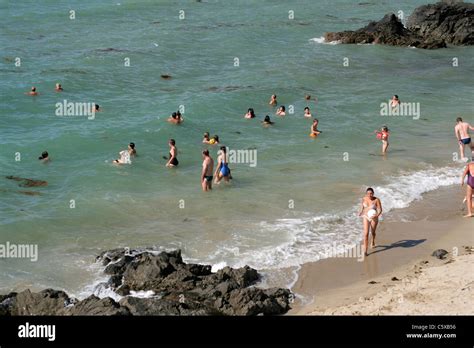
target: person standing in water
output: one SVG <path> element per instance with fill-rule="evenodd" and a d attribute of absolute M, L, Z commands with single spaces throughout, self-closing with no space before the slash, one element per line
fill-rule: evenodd
<path fill-rule="evenodd" d="M 384 125 L 381 129 L 381 131 L 375 131 L 377 139 L 378 139 L 382 141 L 382 154 L 385 155 L 387 151 L 389 145 L 388 141 L 389 135 L 389 131 L 387 127 L 385 126 Z"/>
<path fill-rule="evenodd" d="M 61 85 L 62 84 L 56 83 L 55 90 L 57 92 L 62 92 L 63 90 L 63 89 Z"/>
<path fill-rule="evenodd" d="M 362 200 L 359 215 L 363 217 L 363 240 L 364 256 L 368 256 L 367 252 L 368 248 L 369 233 L 371 232 L 372 236 L 371 249 L 376 247 L 375 239 L 376 235 L 376 231 L 378 224 L 378 219 L 382 212 L 382 206 L 381 202 L 378 198 L 374 196 L 374 191 L 371 187 L 367 188 L 365 197 Z"/>
<path fill-rule="evenodd" d="M 280 116 L 284 116 L 286 115 L 285 106 L 281 105 L 283 106 L 280 106 L 276 112 L 276 115 Z"/>
<path fill-rule="evenodd" d="M 167 167 L 174 167 L 178 165 L 179 163 L 177 159 L 177 149 L 175 145 L 175 141 L 174 139 L 170 139 L 169 142 L 170 149 L 169 154 L 169 158 L 167 163 L 166 164 Z"/>
<path fill-rule="evenodd" d="M 202 143 L 207 144 L 209 144 L 210 140 L 210 136 L 209 132 L 205 132 L 203 136 L 203 138 Z"/>
<path fill-rule="evenodd" d="M 308 118 L 312 117 L 312 115 L 310 111 L 309 107 L 305 107 L 304 110 L 304 117 L 308 117 Z"/>
<path fill-rule="evenodd" d="M 275 106 L 276 104 L 277 106 L 277 97 L 274 93 L 271 97 L 270 102 L 269 100 L 269 105 Z"/>
<path fill-rule="evenodd" d="M 201 184 L 203 191 L 207 191 L 212 190 L 212 186 L 214 161 L 210 155 L 208 150 L 203 150 L 202 153 L 203 160 L 202 167 L 201 180 Z"/>
<path fill-rule="evenodd" d="M 458 141 L 460 150 L 461 160 L 465 160 L 468 158 L 466 157 L 465 156 L 464 149 L 465 145 L 469 145 L 469 146 L 471 150 L 471 158 L 472 156 L 472 151 L 474 151 L 474 146 L 471 140 L 470 133 L 469 135 L 469 130 L 474 130 L 474 126 L 473 128 L 469 123 L 463 121 L 461 117 L 456 118 L 455 135 Z"/>
<path fill-rule="evenodd" d="M 474 190 L 474 163 L 468 163 L 463 173 L 461 180 L 461 186 L 465 185 L 464 184 L 464 180 L 467 174 L 466 198 L 466 201 L 468 214 L 463 217 L 472 217 L 474 216 L 472 212 L 472 197 Z"/>
<path fill-rule="evenodd" d="M 392 108 L 396 107 L 400 105 L 400 101 L 398 95 L 394 95 L 391 100 L 390 105 Z"/>
<path fill-rule="evenodd" d="M 254 112 L 253 108 L 249 108 L 247 112 L 244 117 L 244 118 L 248 119 L 255 118 L 256 116 Z"/>
<path fill-rule="evenodd" d="M 322 132 L 317 129 L 319 121 L 317 120 L 319 119 L 314 119 L 312 124 L 311 127 L 311 131 L 310 136 L 312 137 L 316 137 Z"/>
<path fill-rule="evenodd" d="M 219 155 L 217 159 L 217 165 L 216 170 L 214 174 L 215 178 L 215 184 L 219 184 L 222 179 L 224 178 L 225 182 L 229 182 L 230 178 L 230 170 L 228 166 L 226 150 L 227 150 L 225 146 L 221 146 Z"/>

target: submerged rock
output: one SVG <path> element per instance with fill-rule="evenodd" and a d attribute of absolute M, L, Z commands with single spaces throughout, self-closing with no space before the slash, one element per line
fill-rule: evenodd
<path fill-rule="evenodd" d="M 211 273 L 211 265 L 187 264 L 183 262 L 180 250 L 169 252 L 160 252 L 156 250 L 142 250 L 115 249 L 101 253 L 95 260 L 105 266 L 104 273 L 111 276 L 104 285 L 123 297 L 117 302 L 110 297 L 102 298 L 92 295 L 81 301 L 69 297 L 65 292 L 49 289 L 33 294 L 29 290 L 19 293 L 11 293 L 7 295 L 0 295 L 0 315 L 246 315 L 274 315 L 286 313 L 290 308 L 289 304 L 291 294 L 289 290 L 280 288 L 262 289 L 253 286 L 261 278 L 256 270 L 247 266 L 236 269 L 226 267 L 215 273 Z M 140 297 L 135 292 L 145 292 L 147 297 Z"/>
<path fill-rule="evenodd" d="M 24 178 L 13 176 L 6 176 L 7 179 L 12 180 L 18 181 L 22 182 L 18 185 L 21 187 L 32 187 L 43 186 L 47 186 L 47 181 L 32 179 Z"/>

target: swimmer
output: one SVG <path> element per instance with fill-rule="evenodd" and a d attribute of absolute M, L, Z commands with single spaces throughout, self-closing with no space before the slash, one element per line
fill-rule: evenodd
<path fill-rule="evenodd" d="M 262 122 L 262 125 L 266 126 L 271 125 L 272 125 L 275 123 L 270 120 L 270 116 L 268 115 L 267 114 Z"/>
<path fill-rule="evenodd" d="M 202 153 L 203 160 L 202 167 L 201 180 L 201 184 L 203 191 L 207 191 L 212 190 L 213 170 L 214 162 L 212 158 L 209 154 L 209 150 L 203 150 Z"/>
<path fill-rule="evenodd" d="M 375 239 L 379 216 L 382 214 L 382 206 L 381 202 L 378 198 L 374 196 L 374 190 L 371 188 L 367 188 L 366 192 L 366 196 L 362 200 L 359 215 L 363 217 L 363 236 L 364 256 L 367 256 L 369 234 L 371 230 L 372 238 L 371 249 L 376 247 Z"/>
<path fill-rule="evenodd" d="M 62 84 L 56 83 L 55 90 L 57 92 L 62 92 L 63 90 L 63 89 L 61 85 Z"/>
<path fill-rule="evenodd" d="M 274 93 L 271 97 L 270 102 L 269 100 L 269 105 L 275 106 L 276 104 L 277 106 L 277 97 Z"/>
<path fill-rule="evenodd" d="M 175 112 L 174 111 L 170 117 L 169 117 L 167 121 L 174 124 L 178 124 L 182 122 L 183 121 L 181 117 Z"/>
<path fill-rule="evenodd" d="M 393 108 L 400 105 L 400 101 L 398 95 L 394 95 L 391 100 L 390 104 L 392 108 Z"/>
<path fill-rule="evenodd" d="M 169 142 L 170 149 L 168 162 L 166 164 L 167 167 L 174 167 L 178 165 L 179 163 L 177 159 L 177 149 L 175 145 L 175 141 L 174 139 L 170 139 Z"/>
<path fill-rule="evenodd" d="M 177 118 L 179 121 L 178 123 L 180 123 L 184 121 L 184 120 L 180 111 L 179 110 L 176 112 Z"/>
<path fill-rule="evenodd" d="M 214 145 L 219 144 L 219 139 L 218 135 L 214 135 L 210 140 L 209 143 L 210 145 Z"/>
<path fill-rule="evenodd" d="M 203 138 L 202 143 L 207 144 L 211 143 L 210 142 L 210 136 L 209 132 L 205 132 L 203 136 Z"/>
<path fill-rule="evenodd" d="M 385 126 L 384 125 L 381 129 L 381 131 L 375 131 L 377 138 L 378 139 L 382 141 L 382 154 L 386 154 L 389 144 L 388 140 L 389 138 L 389 131 L 387 127 Z"/>
<path fill-rule="evenodd" d="M 304 117 L 312 117 L 309 107 L 305 107 L 304 110 Z"/>
<path fill-rule="evenodd" d="M 455 135 L 458 141 L 460 150 L 461 160 L 467 160 L 467 156 L 466 158 L 465 155 L 464 151 L 465 145 L 469 145 L 469 146 L 471 150 L 471 158 L 472 156 L 472 151 L 474 151 L 474 145 L 471 140 L 470 133 L 469 135 L 469 130 L 474 130 L 474 126 L 473 128 L 469 123 L 463 121 L 461 117 L 456 118 Z"/>
<path fill-rule="evenodd" d="M 131 157 L 133 157 L 137 156 L 137 153 L 135 148 L 135 144 L 132 142 L 130 142 L 127 148 L 127 150 L 124 150 L 119 152 L 120 158 L 118 159 L 113 160 L 113 163 L 118 164 L 131 164 Z"/>
<path fill-rule="evenodd" d="M 137 154 L 135 147 L 135 144 L 132 142 L 130 142 L 128 146 L 128 151 L 130 155 L 130 156 L 134 157 L 138 155 Z"/>
<path fill-rule="evenodd" d="M 94 104 L 93 111 L 94 112 L 98 112 L 102 111 L 99 105 L 98 104 Z"/>
<path fill-rule="evenodd" d="M 283 105 L 279 107 L 276 113 L 276 115 L 281 116 L 285 116 L 286 114 L 285 109 L 285 105 L 284 107 Z"/>
<path fill-rule="evenodd" d="M 31 89 L 31 91 L 24 94 L 26 94 L 32 96 L 36 96 L 40 94 L 36 91 L 36 87 L 33 86 Z"/>
<path fill-rule="evenodd" d="M 310 136 L 312 137 L 316 137 L 322 132 L 317 129 L 319 123 L 318 119 L 314 119 L 312 124 L 311 127 L 311 131 Z"/>
<path fill-rule="evenodd" d="M 42 153 L 40 157 L 37 158 L 44 163 L 49 162 L 50 160 L 49 155 L 47 151 L 46 151 L 42 152 Z"/>
<path fill-rule="evenodd" d="M 249 108 L 247 112 L 244 117 L 244 118 L 249 119 L 254 118 L 256 117 L 254 112 L 253 108 Z"/>
<path fill-rule="evenodd" d="M 466 198 L 465 199 L 466 201 L 468 214 L 463 217 L 472 217 L 474 216 L 472 210 L 472 204 L 473 202 L 472 197 L 474 190 L 474 163 L 470 162 L 472 163 L 467 164 L 462 176 L 461 181 L 461 186 L 465 185 L 464 184 L 464 179 L 467 174 Z"/>
<path fill-rule="evenodd" d="M 216 170 L 214 174 L 215 178 L 215 184 L 219 184 L 223 177 L 225 181 L 225 182 L 229 182 L 230 178 L 230 170 L 228 166 L 226 150 L 226 146 L 221 146 L 220 148 L 220 152 L 217 161 L 217 165 Z"/>

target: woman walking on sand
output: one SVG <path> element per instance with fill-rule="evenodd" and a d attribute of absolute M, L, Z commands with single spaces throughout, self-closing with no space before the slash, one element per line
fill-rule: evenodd
<path fill-rule="evenodd" d="M 374 190 L 370 187 L 366 189 L 366 194 L 362 200 L 359 215 L 363 217 L 363 236 L 364 256 L 368 256 L 367 252 L 368 248 L 369 232 L 372 231 L 372 239 L 371 248 L 376 248 L 375 240 L 376 234 L 376 230 L 378 223 L 378 218 L 382 213 L 382 206 L 381 202 L 378 198 L 374 196 Z"/>
<path fill-rule="evenodd" d="M 461 185 L 463 186 L 464 184 L 464 180 L 467 174 L 466 198 L 466 201 L 468 214 L 463 217 L 472 217 L 474 216 L 472 212 L 472 197 L 474 190 L 474 163 L 468 163 L 463 173 L 461 181 Z"/>

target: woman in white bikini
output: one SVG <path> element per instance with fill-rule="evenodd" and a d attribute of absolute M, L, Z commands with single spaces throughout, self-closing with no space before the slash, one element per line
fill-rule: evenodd
<path fill-rule="evenodd" d="M 362 200 L 359 215 L 363 217 L 363 234 L 364 256 L 368 256 L 367 249 L 368 251 L 368 246 L 369 232 L 372 231 L 372 239 L 371 248 L 376 248 L 375 240 L 376 234 L 376 230 L 378 223 L 378 218 L 382 213 L 382 205 L 379 199 L 374 196 L 374 191 L 371 187 L 366 190 L 366 196 Z"/>

